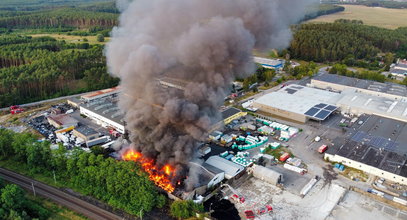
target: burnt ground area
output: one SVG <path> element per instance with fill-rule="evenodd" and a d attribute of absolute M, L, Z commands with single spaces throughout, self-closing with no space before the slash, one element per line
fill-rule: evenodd
<path fill-rule="evenodd" d="M 232 220 L 239 220 L 241 219 L 238 212 L 233 203 L 232 203 L 228 200 L 222 198 L 221 195 L 216 195 L 204 203 L 205 211 L 212 211 L 211 213 L 211 217 L 221 220 L 225 219 Z"/>
<path fill-rule="evenodd" d="M 333 180 L 337 179 L 337 175 L 339 175 L 333 170 L 333 166 L 330 164 L 329 163 L 326 167 L 322 167 L 323 169 L 323 176 L 325 180 L 324 186 L 326 185 L 330 185 L 332 181 Z"/>

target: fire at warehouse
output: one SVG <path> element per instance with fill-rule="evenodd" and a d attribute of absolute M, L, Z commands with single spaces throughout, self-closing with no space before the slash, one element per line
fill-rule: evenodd
<path fill-rule="evenodd" d="M 172 192 L 175 188 L 170 184 L 186 177 L 185 186 L 187 190 L 192 190 L 197 184 L 199 173 L 193 171 L 188 163 L 197 157 L 198 143 L 204 141 L 215 124 L 221 120 L 220 108 L 232 82 L 237 78 L 242 78 L 256 71 L 252 56 L 252 49 L 281 48 L 287 47 L 292 35 L 288 26 L 302 18 L 307 1 L 297 0 L 288 1 L 284 0 L 267 1 L 259 0 L 226 0 L 222 1 L 212 0 L 195 0 L 157 1 L 141 0 L 130 3 L 120 16 L 119 26 L 113 30 L 111 40 L 107 45 L 106 53 L 108 66 L 111 73 L 121 79 L 121 92 L 119 106 L 125 114 L 126 128 L 135 151 L 141 154 L 125 153 L 122 158 L 139 161 L 156 184 L 167 191 Z M 168 175 L 162 171 L 167 166 L 173 167 L 173 172 Z M 157 83 L 157 79 L 165 79 L 166 83 Z M 182 86 L 172 86 L 175 82 L 182 82 Z"/>

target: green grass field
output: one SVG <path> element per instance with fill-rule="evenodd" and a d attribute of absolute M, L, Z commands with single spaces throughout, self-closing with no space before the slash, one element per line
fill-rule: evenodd
<path fill-rule="evenodd" d="M 307 21 L 308 22 L 319 22 L 317 23 L 326 22 L 333 22 L 338 19 L 363 20 L 364 24 L 386 28 L 391 29 L 395 29 L 399 27 L 407 26 L 407 9 L 394 9 L 374 7 L 370 7 L 358 5 L 342 5 L 345 9 L 345 11 L 333 14 L 318 17 L 318 18 Z"/>

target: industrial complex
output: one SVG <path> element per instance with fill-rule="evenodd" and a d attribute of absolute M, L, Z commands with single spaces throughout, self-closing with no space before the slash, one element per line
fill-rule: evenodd
<path fill-rule="evenodd" d="M 258 217 L 272 216 L 278 219 L 295 219 L 301 214 L 310 219 L 325 219 L 344 196 L 346 189 L 336 182 L 325 189 L 325 184 L 335 180 L 334 172 L 341 173 L 355 181 L 368 182 L 366 175 L 371 176 L 371 187 L 377 190 L 388 182 L 386 190 L 394 196 L 390 199 L 407 205 L 407 197 L 390 190 L 392 186 L 407 185 L 407 90 L 405 86 L 389 83 L 381 83 L 325 73 L 321 73 L 304 82 L 287 83 L 243 100 L 234 106 L 222 106 L 218 120 L 198 144 L 196 158 L 187 165 L 192 172 L 182 177 L 168 194 L 171 198 L 193 200 L 197 202 L 211 205 L 211 200 L 218 195 L 231 201 L 238 210 L 242 218 L 251 218 L 250 210 Z M 96 144 L 106 149 L 113 158 L 121 159 L 111 147 L 121 135 L 120 141 L 125 140 L 127 134 L 124 113 L 118 106 L 118 98 L 121 92 L 119 87 L 89 93 L 80 97 L 68 99 L 68 103 L 55 106 L 33 119 L 31 125 L 53 144 L 53 150 L 61 144 L 68 149 L 79 147 L 88 153 Z M 184 92 L 187 88 L 187 81 L 164 77 L 154 81 L 164 88 L 176 92 Z M 323 201 L 321 214 L 314 214 L 317 210 L 298 211 L 290 202 L 299 198 L 304 198 L 303 202 L 294 203 L 306 210 L 309 202 Z M 289 210 L 288 217 L 278 210 Z M 332 201 L 326 198 L 326 194 L 334 195 Z"/>
<path fill-rule="evenodd" d="M 312 78 L 307 86 L 292 84 L 273 92 L 264 95 L 252 101 L 252 106 L 259 109 L 260 113 L 301 123 L 305 123 L 309 120 L 323 121 L 329 118 L 332 113 L 337 112 L 352 119 L 346 134 L 335 139 L 326 149 L 324 156 L 326 160 L 339 163 L 400 184 L 406 183 L 407 177 L 407 87 L 391 83 L 382 83 L 326 73 L 322 73 Z"/>

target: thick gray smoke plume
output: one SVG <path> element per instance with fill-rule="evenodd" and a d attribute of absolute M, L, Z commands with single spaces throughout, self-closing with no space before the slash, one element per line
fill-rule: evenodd
<path fill-rule="evenodd" d="M 106 50 L 108 65 L 112 74 L 121 78 L 121 88 L 124 92 L 121 96 L 120 107 L 126 114 L 125 118 L 130 135 L 130 139 L 137 150 L 148 156 L 156 159 L 158 165 L 169 163 L 179 168 L 185 166 L 193 155 L 197 142 L 205 138 L 209 129 L 221 117 L 218 109 L 222 104 L 230 84 L 237 77 L 245 77 L 254 72 L 255 68 L 252 58 L 253 48 L 261 49 L 274 48 L 280 49 L 288 46 L 291 36 L 289 25 L 298 21 L 303 17 L 307 0 L 137 0 L 130 3 L 120 16 L 119 26 L 114 29 Z M 157 79 L 174 79 L 184 85 L 184 90 L 162 87 Z"/>

